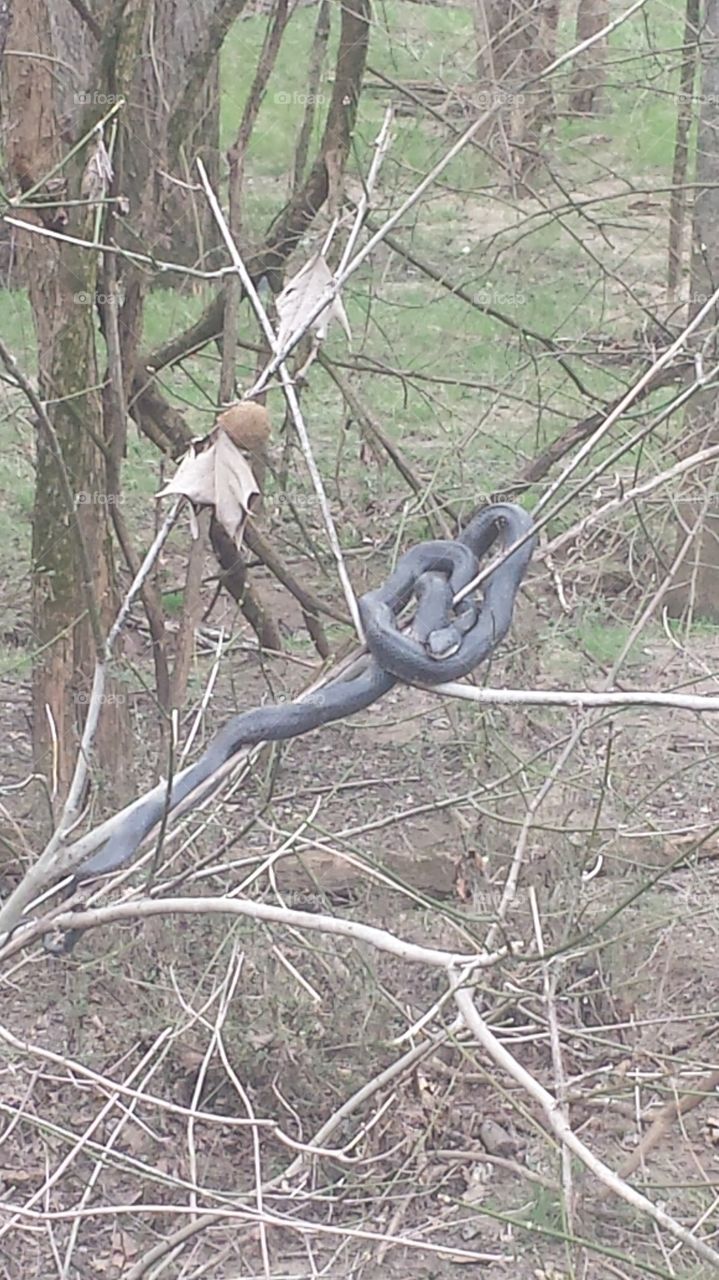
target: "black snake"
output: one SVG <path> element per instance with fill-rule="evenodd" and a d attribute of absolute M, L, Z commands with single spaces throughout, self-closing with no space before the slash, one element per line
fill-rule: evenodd
<path fill-rule="evenodd" d="M 197 788 L 209 780 L 239 749 L 268 741 L 285 741 L 367 708 L 400 681 L 410 684 L 435 685 L 464 677 L 487 659 L 509 629 L 516 596 L 536 543 L 531 518 L 519 507 L 508 502 L 488 506 L 472 519 L 456 541 L 442 540 L 422 542 L 404 554 L 385 584 L 359 598 L 359 607 L 370 657 L 363 671 L 349 678 L 339 678 L 295 702 L 258 707 L 234 716 L 212 739 L 199 760 L 175 777 L 169 796 L 155 793 L 133 806 L 104 845 L 74 872 L 74 884 L 111 872 L 131 858 L 149 832 Z M 481 607 L 470 594 L 453 611 L 453 600 L 471 584 L 479 573 L 479 561 L 497 541 L 506 554 L 483 582 Z M 400 632 L 396 618 L 415 595 L 419 602 L 411 630 Z M 67 934 L 65 949 L 74 941 Z"/>

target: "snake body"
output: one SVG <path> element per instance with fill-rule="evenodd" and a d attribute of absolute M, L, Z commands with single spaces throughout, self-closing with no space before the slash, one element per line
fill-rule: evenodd
<path fill-rule="evenodd" d="M 294 702 L 258 707 L 235 716 L 214 736 L 200 758 L 175 778 L 169 797 L 155 792 L 133 805 L 105 844 L 75 871 L 75 884 L 110 872 L 129 860 L 147 835 L 193 791 L 205 784 L 239 749 L 267 741 L 283 741 L 304 734 L 327 723 L 363 711 L 399 682 L 434 685 L 466 676 L 491 654 L 510 626 L 515 598 L 535 546 L 531 518 L 520 508 L 507 502 L 489 506 L 474 517 L 456 541 L 442 540 L 420 543 L 401 557 L 394 572 L 381 587 L 364 595 L 358 602 L 371 660 L 354 678 L 340 678 Z M 467 598 L 452 618 L 452 600 L 476 578 L 480 560 L 497 540 L 505 551 L 521 541 L 484 580 L 481 608 Z M 396 617 L 416 593 L 419 602 L 411 632 L 399 632 Z"/>

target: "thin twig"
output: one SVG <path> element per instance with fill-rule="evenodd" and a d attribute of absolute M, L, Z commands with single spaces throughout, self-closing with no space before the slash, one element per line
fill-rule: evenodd
<path fill-rule="evenodd" d="M 604 1185 L 633 1208 L 646 1215 L 714 1267 L 719 1267 L 719 1253 L 704 1241 L 698 1238 L 664 1210 L 632 1187 L 592 1152 L 573 1131 L 558 1107 L 556 1099 L 522 1066 L 495 1036 L 481 1017 L 475 1005 L 469 989 L 465 987 L 454 990 L 454 998 L 469 1030 L 494 1063 L 509 1075 L 541 1109 L 551 1131 L 562 1145 L 566 1146 Z"/>
<path fill-rule="evenodd" d="M 279 357 L 277 366 L 284 394 L 296 429 L 322 514 L 331 549 L 334 556 L 347 603 L 359 638 L 363 640 L 363 632 L 356 598 L 347 570 L 321 476 L 315 460 L 299 403 L 290 375 L 283 358 Z M 202 162 L 198 158 L 197 163 L 203 187 L 214 216 L 234 264 L 273 353 L 278 357 L 279 351 L 276 336 L 267 316 L 266 312 L 234 242 L 221 209 L 210 184 Z"/>

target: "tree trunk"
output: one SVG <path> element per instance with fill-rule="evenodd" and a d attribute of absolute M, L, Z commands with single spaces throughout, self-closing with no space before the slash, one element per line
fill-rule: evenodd
<path fill-rule="evenodd" d="M 218 265 L 218 236 L 215 222 L 204 194 L 179 185 L 172 178 L 194 187 L 197 183 L 196 157 L 201 159 L 214 189 L 218 189 L 220 181 L 220 111 L 219 57 L 215 57 L 193 103 L 192 114 L 186 121 L 176 160 L 168 176 L 161 179 L 159 228 L 163 257 L 208 271 Z M 216 7 L 216 0 L 193 0 L 166 7 L 172 18 L 163 28 L 157 56 L 165 70 L 167 83 L 162 87 L 166 102 L 172 98 L 177 66 L 184 65 Z M 172 275 L 166 282 L 174 287 L 187 287 L 190 279 Z"/>
<path fill-rule="evenodd" d="M 690 314 L 695 314 L 715 290 L 719 274 L 719 0 L 706 0 L 704 22 L 701 33 L 701 76 L 700 109 L 695 178 L 697 186 L 693 215 Z M 695 618 L 719 622 L 719 501 L 717 497 L 717 468 L 713 464 L 701 474 L 694 474 L 683 488 L 679 509 L 680 523 L 679 544 L 685 540 L 687 531 L 700 521 L 701 526 L 669 599 L 670 612 L 676 617 L 687 611 Z M 688 404 L 684 420 L 683 453 L 719 443 L 716 388 L 711 388 L 697 394 Z M 696 346 L 701 347 L 705 367 L 719 361 L 719 307 L 714 306 L 695 335 Z"/>
<path fill-rule="evenodd" d="M 600 115 L 604 105 L 605 77 L 605 66 L 607 43 L 605 38 L 598 41 L 576 57 L 569 103 L 570 111 L 582 116 L 595 116 Z M 609 22 L 609 0 L 578 0 L 576 32 L 576 44 L 591 38 Z"/>
<path fill-rule="evenodd" d="M 48 777 L 53 793 L 63 797 L 70 780 L 97 652 L 89 619 L 88 596 L 96 602 L 101 625 L 108 629 L 118 603 L 108 519 L 105 459 L 101 446 L 103 428 L 95 347 L 95 313 L 96 257 L 73 246 L 26 233 L 19 234 L 38 347 L 38 382 L 76 500 L 76 515 L 69 511 L 55 456 L 45 433 L 38 430 L 32 546 L 32 597 L 34 638 L 38 655 L 33 671 L 33 743 L 36 770 Z M 59 50 L 64 49 L 54 7 L 41 0 L 25 0 L 14 9 L 9 39 L 15 48 L 37 52 L 40 56 L 4 60 L 5 144 L 9 173 L 24 192 L 43 179 L 65 152 L 70 130 L 84 109 L 85 30 L 79 33 L 71 65 Z M 127 720 L 122 692 L 108 684 L 96 741 L 98 765 L 114 785 L 121 783 Z M 93 207 L 74 206 L 68 226 L 77 237 L 92 238 Z M 69 195 L 78 198 L 83 162 L 76 157 L 64 170 Z M 68 219 L 60 207 L 25 214 L 28 220 L 63 226 Z M 73 523 L 77 518 L 92 566 L 92 582 L 86 582 Z M 70 67 L 76 67 L 80 89 L 72 87 Z"/>
<path fill-rule="evenodd" d="M 502 105 L 489 128 L 489 137 L 512 179 L 526 179 L 539 160 L 542 132 L 554 119 L 554 100 L 549 83 L 540 83 L 528 89 L 521 87 L 551 62 L 555 55 L 559 7 L 558 0 L 474 0 L 473 16 L 477 46 L 476 71 L 480 108 Z"/>
<path fill-rule="evenodd" d="M 25 56 L 3 59 L 5 154 L 13 185 L 28 196 L 21 216 L 87 240 L 94 238 L 101 211 L 100 240 L 157 252 L 165 234 L 159 225 L 168 173 L 178 173 L 189 120 L 198 120 L 197 99 L 214 88 L 218 53 L 228 30 L 246 0 L 158 0 L 149 7 L 144 0 L 99 0 L 91 7 L 60 0 L 23 0 L 15 6 L 9 42 Z M 129 392 L 137 372 L 137 354 L 148 275 L 125 259 L 99 255 L 20 231 L 37 337 L 40 392 L 47 399 L 55 436 L 76 501 L 75 511 L 69 513 L 58 479 L 52 441 L 39 437 L 33 547 L 33 609 L 39 659 L 34 673 L 35 741 L 38 767 L 51 770 L 60 791 L 67 785 L 74 753 L 76 713 L 84 707 L 99 637 L 115 613 L 116 600 L 108 516 L 109 503 L 118 501 Z M 100 194 L 124 198 L 128 212 L 119 217 L 113 205 L 79 204 L 84 168 L 97 143 L 97 134 L 60 170 L 60 160 L 121 98 L 124 104 L 104 131 L 108 143 L 116 126 L 112 184 Z M 97 739 L 98 757 L 117 782 L 128 755 L 121 692 L 107 691 Z M 97 371 L 96 346 L 97 310 L 108 343 L 109 368 Z M 87 584 L 78 559 L 78 522 L 91 555 L 93 581 Z M 88 623 L 88 599 L 96 599 L 101 615 L 92 644 Z M 32 209 L 30 193 L 37 187 L 45 205 L 52 196 L 57 206 Z M 119 290 L 123 298 L 119 313 L 109 314 Z"/>
<path fill-rule="evenodd" d="M 689 149 L 689 135 L 693 117 L 693 91 L 696 72 L 699 23 L 700 0 L 686 0 L 679 97 L 670 196 L 667 286 L 668 302 L 673 302 L 681 278 L 686 200 L 686 180 Z"/>

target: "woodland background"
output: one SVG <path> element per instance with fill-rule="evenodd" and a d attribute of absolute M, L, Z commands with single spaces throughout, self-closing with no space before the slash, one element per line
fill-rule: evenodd
<path fill-rule="evenodd" d="M 719 1172 L 717 687 L 719 599 L 717 364 L 719 253 L 719 2 L 472 0 L 460 3 L 246 0 L 4 0 L 0 5 L 3 218 L 0 239 L 0 887 L 4 930 L 52 834 L 77 836 L 193 755 L 235 710 L 296 695 L 352 649 L 355 634 L 325 526 L 332 521 L 346 578 L 356 594 L 384 579 L 399 551 L 426 537 L 449 535 L 488 499 L 510 497 L 537 514 L 542 539 L 507 642 L 474 681 L 485 702 L 400 689 L 366 714 L 286 746 L 257 750 L 217 801 L 148 844 L 141 863 L 82 896 L 99 914 L 71 957 L 58 961 L 21 928 L 0 951 L 0 1267 L 14 1277 L 450 1277 L 468 1270 L 520 1279 L 715 1275 Z M 209 203 L 215 191 L 234 242 L 275 327 L 282 286 L 326 245 L 329 270 L 377 239 L 340 293 L 348 324 L 302 340 L 287 359 L 327 502 L 320 499 L 277 376 L 258 399 L 270 413 L 238 436 L 263 494 L 238 553 L 226 529 L 206 510 L 194 541 L 184 512 L 160 550 L 106 662 L 105 640 L 170 503 L 154 499 L 189 446 L 254 385 L 270 352 Z M 439 952 L 497 956 L 459 990 Z M 88 713 L 97 718 L 89 753 L 79 751 Z M 544 706 L 537 692 L 570 693 Z M 520 690 L 511 705 L 491 690 Z"/>

